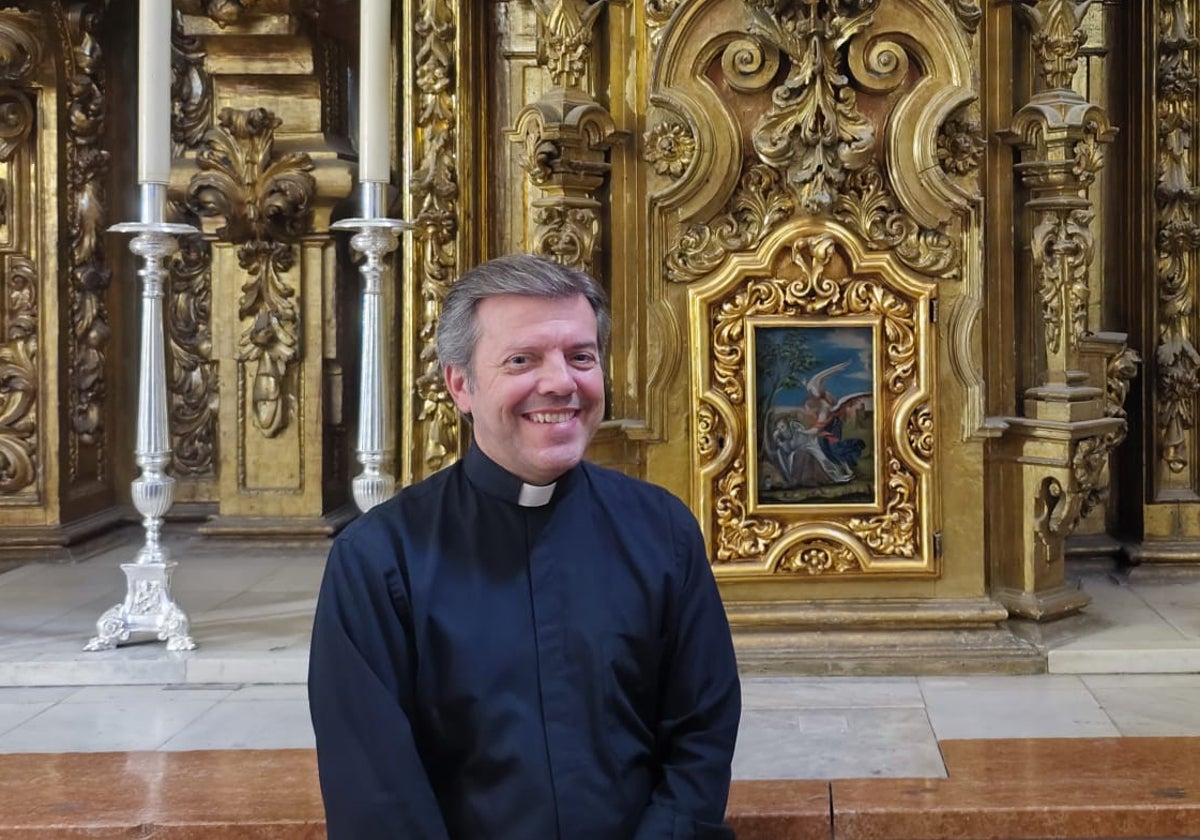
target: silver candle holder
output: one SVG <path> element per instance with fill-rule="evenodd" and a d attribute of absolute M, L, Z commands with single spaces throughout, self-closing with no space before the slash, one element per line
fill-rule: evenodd
<path fill-rule="evenodd" d="M 361 187 L 362 217 L 342 220 L 331 225 L 331 229 L 357 231 L 351 239 L 351 246 L 364 257 L 360 270 L 362 281 L 361 365 L 357 457 L 363 469 L 352 481 L 353 497 L 359 509 L 364 513 L 392 496 L 395 490 L 395 478 L 388 470 L 391 452 L 389 441 L 391 431 L 390 378 L 383 311 L 383 277 L 385 256 L 399 247 L 399 232 L 413 228 L 412 223 L 384 216 L 386 184 L 382 182 L 362 182 Z"/>
<path fill-rule="evenodd" d="M 144 267 L 138 271 L 142 286 L 138 400 L 135 459 L 142 473 L 132 483 L 132 504 L 143 517 L 145 541 L 134 562 L 120 564 L 128 582 L 125 600 L 104 612 L 97 622 L 97 634 L 84 646 L 85 651 L 107 650 L 129 640 L 132 633 L 155 633 L 172 652 L 194 649 L 187 615 L 170 597 L 170 579 L 176 564 L 160 541 L 163 518 L 172 505 L 174 480 L 166 471 L 172 456 L 169 434 L 164 347 L 163 302 L 168 271 L 164 261 L 178 250 L 177 236 L 199 232 L 189 225 L 165 222 L 166 188 L 165 184 L 141 184 L 141 221 L 118 224 L 109 229 L 115 232 L 135 234 L 129 249 L 143 260 Z"/>

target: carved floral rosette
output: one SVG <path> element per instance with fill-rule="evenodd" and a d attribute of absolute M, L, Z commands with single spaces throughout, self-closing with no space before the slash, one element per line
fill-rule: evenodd
<path fill-rule="evenodd" d="M 904 266 L 892 255 L 869 251 L 854 234 L 839 225 L 800 223 L 769 236 L 755 255 L 738 255 L 708 281 L 689 287 L 689 323 L 698 362 L 692 367 L 694 492 L 717 576 L 798 573 L 817 576 L 877 574 L 931 575 L 937 572 L 934 547 L 935 487 L 933 479 L 935 448 L 933 374 L 935 339 L 930 317 L 937 286 Z M 856 492 L 812 490 L 803 502 L 782 501 L 762 488 L 759 466 L 768 434 L 758 399 L 756 334 L 776 327 L 849 328 L 872 339 L 861 350 L 861 366 L 870 379 L 860 399 L 870 410 L 862 466 L 872 477 L 856 477 Z M 805 387 L 802 377 L 792 387 Z"/>

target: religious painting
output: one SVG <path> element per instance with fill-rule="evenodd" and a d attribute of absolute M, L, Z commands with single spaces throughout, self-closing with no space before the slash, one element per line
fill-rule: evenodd
<path fill-rule="evenodd" d="M 793 319 L 769 319 L 750 321 L 748 372 L 752 372 L 748 445 L 755 465 L 751 484 L 756 495 L 757 506 L 873 505 L 877 499 L 875 407 L 875 330 L 871 324 L 848 324 L 826 320 L 802 324 Z"/>

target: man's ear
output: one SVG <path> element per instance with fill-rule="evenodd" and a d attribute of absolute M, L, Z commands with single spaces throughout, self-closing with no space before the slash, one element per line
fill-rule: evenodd
<path fill-rule="evenodd" d="M 448 365 L 443 368 L 447 389 L 460 412 L 465 415 L 469 415 L 471 402 L 470 397 L 471 393 L 469 377 L 466 370 L 455 365 Z"/>

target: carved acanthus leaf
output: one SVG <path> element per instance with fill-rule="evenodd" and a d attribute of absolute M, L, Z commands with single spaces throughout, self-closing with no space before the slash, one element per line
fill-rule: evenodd
<path fill-rule="evenodd" d="M 954 241 L 943 231 L 921 227 L 900 205 L 888 189 L 884 176 L 878 165 L 873 162 L 862 169 L 850 175 L 834 209 L 834 216 L 859 234 L 873 250 L 892 250 L 905 265 L 928 276 L 954 280 L 960 278 L 960 254 Z"/>
<path fill-rule="evenodd" d="M 763 164 L 754 164 L 747 169 L 725 213 L 708 223 L 693 225 L 683 232 L 676 244 L 666 256 L 666 276 L 672 282 L 689 282 L 708 275 L 731 253 L 755 249 L 769 233 L 795 213 L 796 201 L 777 171 Z"/>
<path fill-rule="evenodd" d="M 309 173 L 314 166 L 306 153 L 275 154 L 274 135 L 282 121 L 266 109 L 236 110 L 225 107 L 218 116 L 219 126 L 210 131 L 196 159 L 202 171 L 193 177 L 187 189 L 187 207 L 197 215 L 224 219 L 217 235 L 238 246 L 239 265 L 248 274 L 239 303 L 239 317 L 243 322 L 238 359 L 257 364 L 252 395 L 256 424 L 267 437 L 278 435 L 287 426 L 289 395 L 285 387 L 286 373 L 298 357 L 300 316 L 293 300 L 295 290 L 286 279 L 296 260 L 296 241 L 311 229 L 312 215 L 311 203 L 316 194 L 316 182 Z"/>
<path fill-rule="evenodd" d="M 887 469 L 887 486 L 885 511 L 874 517 L 851 517 L 847 524 L 850 531 L 878 555 L 908 557 L 916 555 L 919 538 L 916 505 L 916 478 L 893 453 L 888 452 L 886 457 Z"/>
<path fill-rule="evenodd" d="M 933 414 L 928 404 L 922 404 L 910 415 L 907 426 L 908 442 L 914 453 L 928 462 L 933 458 L 935 442 Z"/>
<path fill-rule="evenodd" d="M 1069 332 L 1068 339 L 1070 346 L 1074 347 L 1087 330 L 1087 313 L 1089 299 L 1088 270 L 1093 258 L 1094 240 L 1090 227 L 1093 214 L 1090 208 L 1078 208 L 1071 210 L 1052 209 L 1044 213 L 1032 235 L 1032 261 L 1041 299 L 1046 347 L 1056 354 L 1061 344 L 1064 312 L 1068 313 Z"/>
<path fill-rule="evenodd" d="M 830 0 L 824 3 L 781 3 L 776 0 L 745 0 L 751 12 L 750 31 L 785 53 L 791 59 L 788 76 L 772 95 L 772 106 L 753 129 L 753 145 L 761 160 L 786 172 L 788 183 L 797 187 L 800 209 L 814 215 L 827 211 L 834 203 L 848 174 L 866 166 L 874 153 L 874 123 L 856 107 L 856 95 L 844 73 L 841 47 L 872 24 L 879 0 Z"/>
<path fill-rule="evenodd" d="M 568 266 L 590 272 L 596 237 L 600 229 L 595 206 L 570 206 L 558 203 L 533 208 L 534 229 L 532 252 Z"/>

